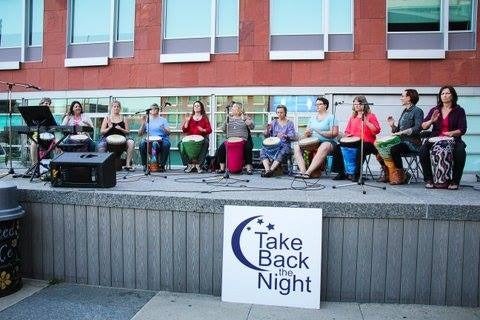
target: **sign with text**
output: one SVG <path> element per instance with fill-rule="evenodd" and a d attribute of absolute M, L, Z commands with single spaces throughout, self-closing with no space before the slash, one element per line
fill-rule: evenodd
<path fill-rule="evenodd" d="M 295 307 L 320 308 L 321 273 L 322 209 L 262 207 L 232 206 L 225 206 L 224 215 L 222 293 L 222 301 Z"/>

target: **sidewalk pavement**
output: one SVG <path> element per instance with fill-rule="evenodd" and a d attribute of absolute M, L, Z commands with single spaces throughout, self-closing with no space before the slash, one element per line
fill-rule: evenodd
<path fill-rule="evenodd" d="M 123 289 L 62 283 L 50 286 L 44 281 L 25 279 L 23 288 L 15 294 L 0 298 L 0 320 L 30 320 L 82 319 L 169 320 L 207 320 L 223 319 L 234 320 L 239 319 L 248 320 L 349 320 L 480 320 L 480 308 L 470 308 L 418 305 L 322 302 L 320 310 L 279 307 L 221 302 L 220 298 L 206 295 Z"/>

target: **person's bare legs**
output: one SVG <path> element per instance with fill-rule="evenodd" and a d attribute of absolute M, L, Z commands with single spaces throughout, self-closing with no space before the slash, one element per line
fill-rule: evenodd
<path fill-rule="evenodd" d="M 306 169 L 305 162 L 303 156 L 303 149 L 302 151 L 299 145 L 295 145 L 294 148 L 294 157 L 298 166 L 299 169 L 302 174 L 306 173 Z"/>
<path fill-rule="evenodd" d="M 132 140 L 127 140 L 127 144 L 126 159 L 126 167 L 131 167 L 132 165 L 132 160 L 134 148 L 134 141 Z"/>
<path fill-rule="evenodd" d="M 310 176 L 315 170 L 319 168 L 321 164 L 325 161 L 326 156 L 332 151 L 333 151 L 333 147 L 331 143 L 327 142 L 323 142 L 325 143 L 321 143 L 314 156 L 308 169 L 305 173 Z"/>

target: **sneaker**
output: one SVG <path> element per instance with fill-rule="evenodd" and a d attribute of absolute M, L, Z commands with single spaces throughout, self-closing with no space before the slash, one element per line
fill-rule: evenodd
<path fill-rule="evenodd" d="M 188 164 L 186 168 L 185 167 L 184 172 L 189 173 L 193 170 L 194 166 L 192 164 Z"/>

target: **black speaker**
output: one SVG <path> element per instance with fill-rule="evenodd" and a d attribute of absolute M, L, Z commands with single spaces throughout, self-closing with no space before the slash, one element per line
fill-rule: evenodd
<path fill-rule="evenodd" d="M 50 163 L 51 181 L 52 187 L 94 187 L 103 188 L 114 187 L 116 184 L 116 177 L 114 153 L 82 152 L 65 152 L 54 158 Z"/>

